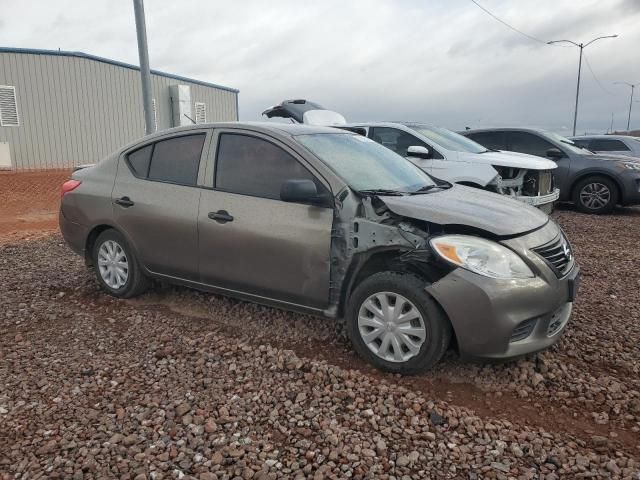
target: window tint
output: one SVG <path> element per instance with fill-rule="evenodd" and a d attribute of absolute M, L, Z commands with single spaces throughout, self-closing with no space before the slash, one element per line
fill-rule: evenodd
<path fill-rule="evenodd" d="M 467 135 L 471 139 L 488 149 L 499 150 L 506 150 L 506 136 L 505 132 L 478 132 Z"/>
<path fill-rule="evenodd" d="M 156 180 L 188 185 L 195 185 L 197 180 L 199 164 L 205 138 L 205 134 L 198 134 L 171 138 L 155 143 L 148 178 L 152 180 Z"/>
<path fill-rule="evenodd" d="M 591 149 L 595 151 L 630 151 L 629 147 L 619 140 L 599 139 L 592 140 Z"/>
<path fill-rule="evenodd" d="M 280 191 L 283 181 L 291 179 L 308 179 L 314 181 L 321 192 L 324 188 L 307 169 L 303 166 L 292 156 L 281 148 L 270 142 L 252 136 L 237 134 L 221 134 L 219 142 L 216 163 L 215 184 L 217 188 L 230 192 L 272 199 L 280 199 Z"/>
<path fill-rule="evenodd" d="M 127 156 L 129 164 L 135 175 L 139 177 L 146 178 L 148 174 L 149 166 L 153 147 L 152 143 L 131 153 Z"/>
<path fill-rule="evenodd" d="M 390 149 L 401 156 L 406 157 L 408 147 L 413 146 L 422 146 L 428 148 L 433 154 L 433 158 L 444 158 L 429 145 L 409 133 L 403 131 L 398 129 L 386 127 L 373 127 L 371 129 L 370 138 L 376 142 Z"/>
<path fill-rule="evenodd" d="M 509 132 L 509 150 L 517 152 L 546 157 L 546 151 L 552 148 L 558 148 L 548 141 L 534 134 L 523 132 Z"/>

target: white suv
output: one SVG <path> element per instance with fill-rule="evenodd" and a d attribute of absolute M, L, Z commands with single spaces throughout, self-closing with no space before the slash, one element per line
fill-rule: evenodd
<path fill-rule="evenodd" d="M 347 123 L 342 115 L 328 110 L 315 103 L 300 99 L 285 101 L 264 111 L 263 115 L 269 118 L 285 118 L 297 123 L 330 126 L 347 129 L 368 137 L 401 155 L 434 177 L 451 182 L 484 189 L 512 197 L 528 204 L 538 207 L 547 213 L 551 213 L 554 203 L 559 197 L 559 190 L 555 187 L 553 171 L 557 166 L 553 161 L 526 154 L 490 150 L 471 140 L 447 129 L 416 123 L 382 122 Z"/>
<path fill-rule="evenodd" d="M 434 177 L 456 183 L 485 189 L 513 197 L 528 204 L 536 206 L 549 213 L 553 210 L 553 205 L 559 196 L 559 190 L 554 186 L 553 171 L 557 167 L 554 162 L 530 155 L 508 152 L 490 150 L 463 136 L 443 128 L 417 123 L 381 122 L 350 123 L 342 126 L 366 136 L 398 153 Z"/>

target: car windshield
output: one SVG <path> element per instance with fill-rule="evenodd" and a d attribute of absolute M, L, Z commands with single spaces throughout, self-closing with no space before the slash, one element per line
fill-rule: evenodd
<path fill-rule="evenodd" d="M 354 189 L 359 191 L 368 190 L 385 190 L 399 192 L 418 192 L 436 184 L 428 175 L 405 159 L 387 148 L 365 137 L 345 132 L 333 134 L 311 134 L 297 135 L 294 139 L 310 151 L 342 178 Z"/>
<path fill-rule="evenodd" d="M 560 143 L 562 147 L 575 153 L 583 155 L 586 154 L 594 154 L 585 147 L 581 147 L 579 146 L 571 140 L 567 138 L 553 132 L 542 132 L 543 136 L 555 143 Z"/>
<path fill-rule="evenodd" d="M 445 149 L 458 152 L 477 153 L 483 153 L 488 151 L 487 148 L 464 136 L 443 128 L 424 125 L 414 125 L 408 124 L 409 128 L 419 133 L 439 146 Z"/>

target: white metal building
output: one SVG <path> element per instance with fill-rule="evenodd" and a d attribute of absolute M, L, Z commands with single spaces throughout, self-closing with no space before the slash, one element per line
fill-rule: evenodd
<path fill-rule="evenodd" d="M 26 170 L 41 169 L 66 169 L 83 163 L 93 163 L 118 148 L 144 135 L 144 118 L 139 67 L 78 52 L 40 50 L 0 47 L 0 169 Z M 217 121 L 233 121 L 238 119 L 238 90 L 231 88 L 152 70 L 153 101 L 155 110 L 155 122 L 158 130 L 175 126 Z"/>

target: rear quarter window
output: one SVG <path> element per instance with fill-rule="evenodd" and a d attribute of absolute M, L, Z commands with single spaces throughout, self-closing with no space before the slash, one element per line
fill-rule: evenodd
<path fill-rule="evenodd" d="M 148 145 L 132 152 L 127 155 L 127 159 L 130 167 L 135 175 L 142 178 L 146 178 L 148 174 L 151 157 L 152 153 L 153 145 Z"/>

